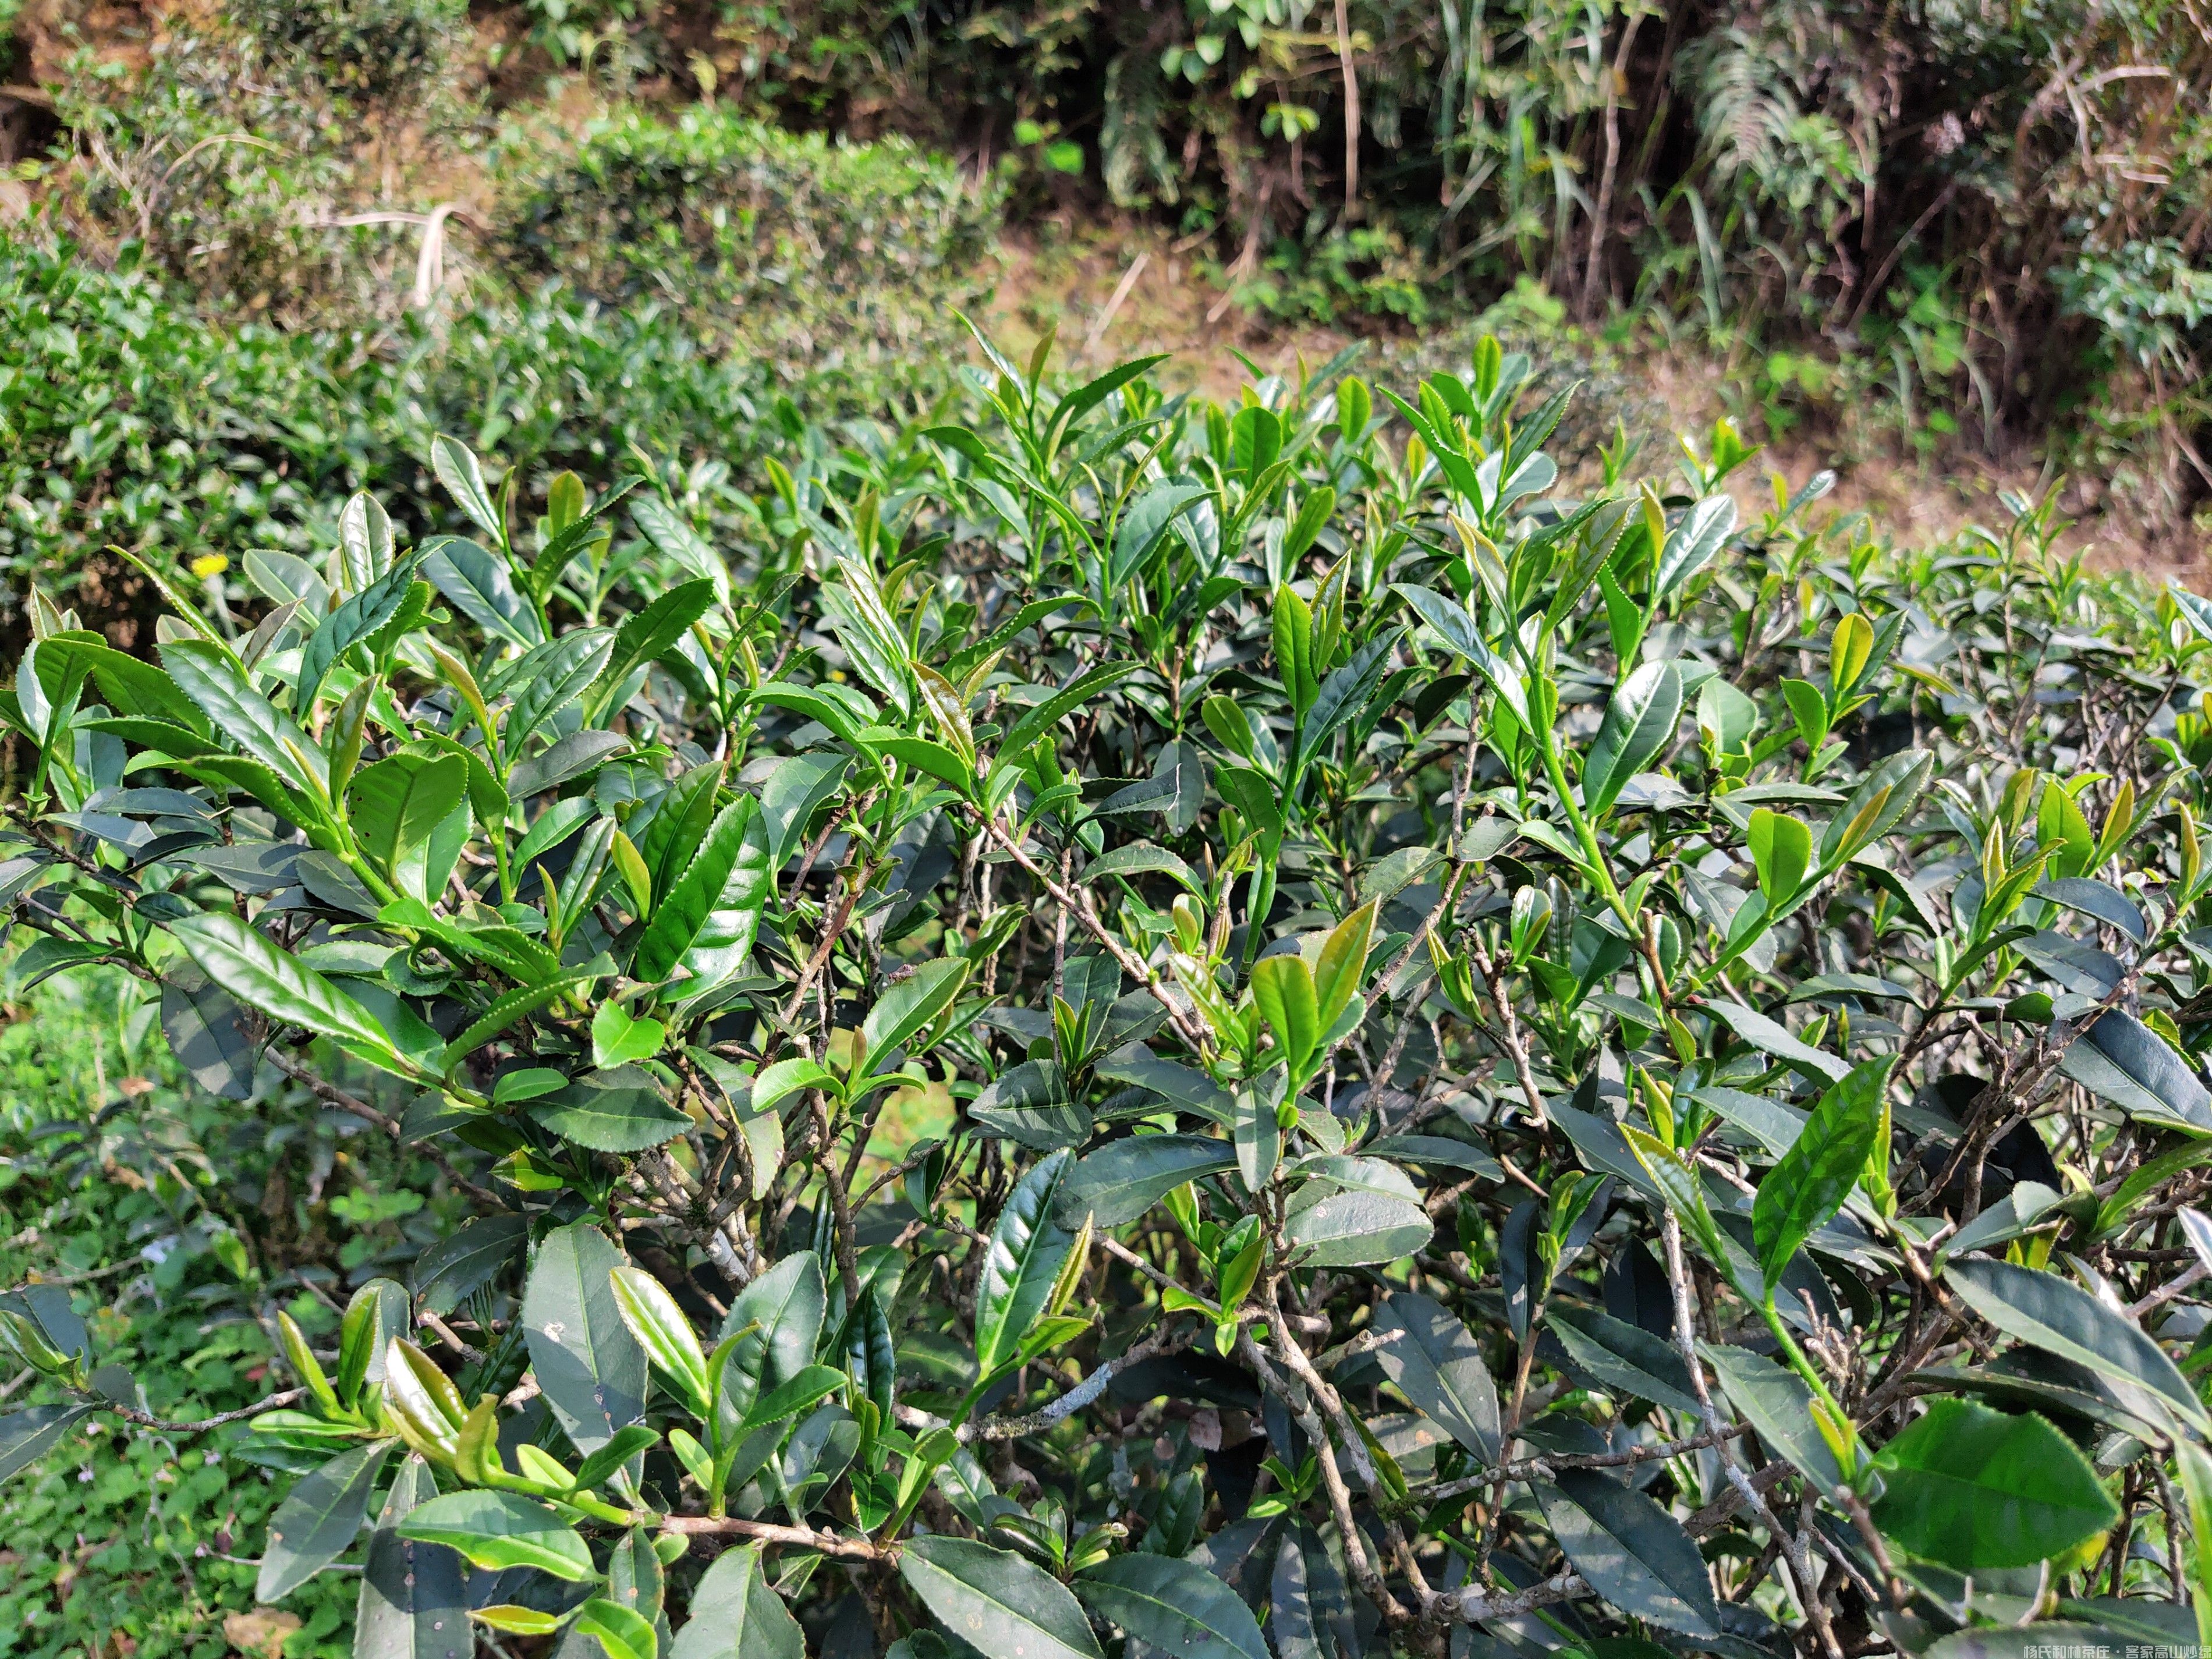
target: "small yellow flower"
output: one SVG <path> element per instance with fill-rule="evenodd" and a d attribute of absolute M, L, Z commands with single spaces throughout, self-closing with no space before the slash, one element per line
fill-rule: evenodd
<path fill-rule="evenodd" d="M 219 554 L 204 554 L 191 559 L 189 568 L 194 575 L 204 579 L 219 576 L 228 569 L 228 562 L 226 556 Z"/>

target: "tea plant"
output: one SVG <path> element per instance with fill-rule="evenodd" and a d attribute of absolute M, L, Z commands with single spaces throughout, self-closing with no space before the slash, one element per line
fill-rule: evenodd
<path fill-rule="evenodd" d="M 3 711 L 24 757 L 0 875 L 30 975 L 119 965 L 203 1085 L 249 1103 L 270 1069 L 437 1166 L 437 1198 L 474 1214 L 413 1263 L 360 1281 L 331 1342 L 268 1309 L 289 1377 L 249 1410 L 254 1442 L 302 1475 L 266 1528 L 258 1591 L 281 1601 L 349 1555 L 361 1568 L 356 1652 L 465 1654 L 475 1626 L 624 1659 L 797 1653 L 854 1617 L 902 1656 L 1199 1653 L 1937 1651 L 2196 1641 L 2212 1504 L 2196 1287 L 2212 1270 L 2212 1223 L 2191 1206 L 2212 1161 L 2202 683 L 2212 605 L 2095 580 L 2058 556 L 2046 508 L 1936 553 L 1902 554 L 1809 520 L 1820 479 L 1747 521 L 1726 487 L 1751 456 L 1725 424 L 1663 478 L 1564 501 L 1547 447 L 1572 392 L 1528 396 L 1533 366 L 1490 342 L 1404 400 L 1340 373 L 1257 384 L 1233 410 L 1164 394 L 1140 359 L 1065 392 L 986 344 L 970 417 L 817 448 L 719 542 L 653 483 L 553 478 L 538 505 L 449 438 L 430 459 L 475 534 L 405 543 L 373 498 L 352 500 L 325 557 L 245 554 L 269 605 L 248 632 L 170 588 L 156 664 L 118 652 L 46 600 Z M 27 1285 L 0 1318 L 42 1397 L 0 1421 L 11 1471 L 100 1413 L 161 1428 L 58 1289 Z"/>

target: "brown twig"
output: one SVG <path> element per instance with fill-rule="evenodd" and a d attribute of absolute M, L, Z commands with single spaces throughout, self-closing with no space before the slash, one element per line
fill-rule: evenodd
<path fill-rule="evenodd" d="M 848 1537 L 811 1528 L 734 1517 L 670 1516 L 662 1518 L 659 1529 L 664 1533 L 690 1536 L 710 1535 L 731 1536 L 817 1551 L 824 1554 L 860 1560 L 876 1561 L 890 1559 L 896 1553 L 864 1539 Z"/>
<path fill-rule="evenodd" d="M 250 1406 L 196 1421 L 175 1422 L 166 1420 L 131 1407 L 111 1401 L 100 1401 L 93 1409 L 115 1415 L 136 1425 L 158 1432 L 174 1434 L 199 1434 L 295 1404 L 307 1396 L 307 1389 L 296 1388 L 275 1393 Z"/>

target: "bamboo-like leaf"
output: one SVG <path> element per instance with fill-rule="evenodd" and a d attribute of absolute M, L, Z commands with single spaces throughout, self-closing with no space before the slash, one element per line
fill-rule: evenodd
<path fill-rule="evenodd" d="M 204 640 L 175 640 L 162 646 L 162 664 L 176 684 L 240 752 L 266 768 L 302 795 L 313 799 L 327 784 L 327 764 L 321 751 L 293 721 L 261 695 L 223 647 Z"/>
<path fill-rule="evenodd" d="M 566 1582 L 582 1582 L 595 1575 L 591 1551 L 581 1537 L 547 1504 L 507 1492 L 472 1490 L 452 1492 L 424 1502 L 407 1514 L 396 1528 L 402 1538 L 453 1548 L 478 1567 L 493 1571 L 526 1566 Z"/>
<path fill-rule="evenodd" d="M 377 1475 L 395 1445 L 392 1440 L 378 1440 L 342 1452 L 297 1484 L 270 1518 L 255 1594 L 261 1601 L 277 1601 L 313 1577 L 353 1544 L 366 1518 Z"/>
<path fill-rule="evenodd" d="M 444 597 L 486 634 L 526 648 L 543 643 L 544 633 L 535 610 L 516 588 L 507 565 L 500 556 L 465 538 L 434 538 L 425 544 L 422 571 Z"/>
<path fill-rule="evenodd" d="M 666 653 L 716 602 L 716 586 L 711 579 L 699 578 L 659 594 L 623 621 L 617 630 L 592 698 L 595 721 L 606 714 L 609 698 L 636 670 Z"/>
<path fill-rule="evenodd" d="M 1016 1349 L 1022 1336 L 1043 1313 L 1069 1252 L 1073 1236 L 1053 1218 L 1051 1210 L 1061 1179 L 1072 1164 L 1072 1154 L 1062 1149 L 1041 1160 L 1022 1178 L 1000 1210 L 975 1294 L 975 1340 L 979 1376 L 989 1376 Z"/>
<path fill-rule="evenodd" d="M 366 1060 L 401 1075 L 419 1075 L 419 1068 L 399 1054 L 380 1025 L 359 1003 L 242 921 L 227 913 L 205 913 L 173 922 L 170 930 L 201 972 L 231 995 L 283 1024 L 295 1025 L 337 1042 Z"/>
<path fill-rule="evenodd" d="M 705 1356 L 688 1320 L 661 1282 L 636 1267 L 625 1266 L 612 1269 L 611 1282 L 617 1306 L 626 1326 L 645 1352 L 650 1364 L 673 1389 L 692 1415 L 704 1419 L 711 1407 Z"/>
<path fill-rule="evenodd" d="M 926 963 L 884 995 L 867 1016 L 861 1030 L 866 1043 L 866 1067 L 870 1075 L 887 1070 L 894 1054 L 906 1049 L 951 1003 L 966 982 L 972 965 L 964 959 L 953 958 Z"/>
<path fill-rule="evenodd" d="M 1895 1057 L 1885 1056 L 1863 1064 L 1826 1091 L 1795 1143 L 1760 1183 L 1753 1205 L 1753 1226 L 1761 1270 L 1771 1296 L 1778 1290 L 1784 1269 L 1808 1238 L 1837 1212 L 1856 1183 L 1885 1120 L 1881 1103 Z"/>
<path fill-rule="evenodd" d="M 764 838 L 757 826 L 758 805 L 750 795 L 742 795 L 718 813 L 697 851 L 676 882 L 655 904 L 653 916 L 639 944 L 631 969 L 635 977 L 649 982 L 666 980 L 700 938 L 723 898 L 725 888 L 751 845 L 757 862 L 765 868 Z"/>
<path fill-rule="evenodd" d="M 615 642 L 613 633 L 603 629 L 585 629 L 565 634 L 548 647 L 534 676 L 517 690 L 506 724 L 511 732 L 530 732 L 544 729 L 554 716 L 597 680 L 609 661 Z"/>
<path fill-rule="evenodd" d="M 293 708 L 304 717 L 313 707 L 320 687 L 330 670 L 348 651 L 372 637 L 398 614 L 414 581 L 417 560 L 412 558 L 390 569 L 343 600 L 316 628 L 301 651 Z"/>
<path fill-rule="evenodd" d="M 4 1480 L 40 1459 L 59 1442 L 70 1428 L 95 1408 L 88 1405 L 51 1405 L 31 1407 L 0 1417 L 0 1480 Z"/>

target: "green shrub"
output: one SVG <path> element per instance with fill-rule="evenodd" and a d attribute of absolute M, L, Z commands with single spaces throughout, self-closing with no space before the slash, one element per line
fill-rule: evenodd
<path fill-rule="evenodd" d="M 270 1122 L 273 1070 L 411 1171 L 328 1205 L 365 1235 L 336 1333 L 261 1300 L 283 1358 L 245 1443 L 302 1478 L 266 1526 L 258 1592 L 311 1598 L 358 1551 L 359 1653 L 483 1627 L 638 1658 L 795 1653 L 849 1621 L 903 1659 L 1103 1655 L 1104 1641 L 1245 1655 L 1464 1651 L 1540 1623 L 1588 1652 L 1979 1651 L 2186 1640 L 2181 1531 L 2212 1528 L 2200 1261 L 2212 1223 L 2191 1206 L 2212 1135 L 2212 873 L 2203 860 L 2212 602 L 2085 577 L 2045 507 L 1939 550 L 1901 552 L 1807 517 L 1819 479 L 1747 520 L 1726 488 L 1752 456 L 1723 424 L 1668 478 L 1616 478 L 1576 501 L 1547 450 L 1567 399 L 1492 339 L 1382 410 L 1358 380 L 1267 381 L 1232 410 L 1164 395 L 1137 362 L 1060 395 L 1001 355 L 968 418 L 798 446 L 750 525 L 729 535 L 667 487 L 494 477 L 450 437 L 430 457 L 470 532 L 410 539 L 364 494 L 318 560 L 245 556 L 269 608 L 252 631 L 175 593 L 155 664 L 116 652 L 48 602 L 0 713 L 28 757 L 0 866 L 27 981 L 100 964 L 127 974 L 125 1032 L 152 1018 L 198 1081 Z M 6 1468 L 132 1397 L 110 1339 L 34 1285 L 0 1307 L 35 1395 L 0 1422 Z"/>
<path fill-rule="evenodd" d="M 600 475 L 632 464 L 631 448 L 682 472 L 703 456 L 720 458 L 690 487 L 750 472 L 763 450 L 786 443 L 755 367 L 707 353 L 658 306 L 604 309 L 557 289 L 378 337 L 356 330 L 288 332 L 254 324 L 213 325 L 131 258 L 105 270 L 59 247 L 0 240 L 0 312 L 35 321 L 0 333 L 0 576 L 20 646 L 26 584 L 49 586 L 126 648 L 146 647 L 159 597 L 104 549 L 120 544 L 182 580 L 194 560 L 263 545 L 304 554 L 332 543 L 338 502 L 356 488 L 377 488 L 402 521 L 424 532 L 452 523 L 450 507 L 420 460 L 436 431 L 454 429 L 535 477 L 575 466 Z"/>
<path fill-rule="evenodd" d="M 466 0 L 318 0 L 304 5 L 294 0 L 228 0 L 227 15 L 273 65 L 301 73 L 322 88 L 386 109 L 424 100 L 450 83 L 456 37 L 466 23 Z"/>
<path fill-rule="evenodd" d="M 504 240 L 516 270 L 556 276 L 608 302 L 660 301 L 717 349 L 766 359 L 787 377 L 823 371 L 860 381 L 943 356 L 955 337 L 954 308 L 971 307 L 987 292 L 983 265 L 997 218 L 992 190 L 975 191 L 953 163 L 896 138 L 864 145 L 793 133 L 729 112 L 690 107 L 672 123 L 632 107 L 590 123 L 573 150 L 527 149 L 514 179 Z"/>
<path fill-rule="evenodd" d="M 399 318 L 421 304 L 417 263 L 427 237 L 441 238 L 432 262 L 460 275 L 472 247 L 424 216 L 466 182 L 477 124 L 451 51 L 462 15 L 448 0 L 343 0 L 337 5 L 256 4 L 175 20 L 139 62 L 105 57 L 88 45 L 70 57 L 52 88 L 55 113 L 68 135 L 45 179 L 45 203 L 78 240 L 108 258 L 135 243 L 140 258 L 185 284 L 211 310 L 289 327 Z"/>

